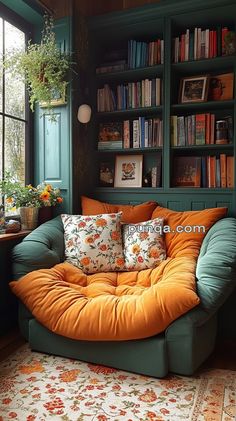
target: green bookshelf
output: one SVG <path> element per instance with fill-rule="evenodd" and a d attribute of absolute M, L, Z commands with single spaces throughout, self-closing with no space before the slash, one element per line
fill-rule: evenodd
<path fill-rule="evenodd" d="M 91 61 L 89 65 L 90 99 L 94 111 L 91 125 L 88 134 L 92 146 L 89 150 L 92 173 L 90 185 L 88 184 L 87 193 L 103 201 L 126 203 L 138 203 L 148 200 L 155 200 L 159 203 L 177 210 L 201 209 L 218 206 L 228 206 L 230 215 L 236 215 L 236 195 L 235 188 L 172 187 L 175 168 L 175 156 L 199 156 L 203 157 L 223 154 L 235 156 L 236 136 L 234 130 L 232 143 L 223 145 L 213 144 L 176 146 L 171 146 L 171 115 L 186 116 L 195 114 L 214 113 L 217 120 L 223 119 L 227 116 L 231 116 L 235 126 L 236 116 L 236 105 L 235 86 L 232 99 L 227 100 L 184 103 L 178 103 L 181 78 L 204 75 L 214 76 L 218 74 L 231 73 L 235 75 L 236 63 L 236 55 L 228 55 L 173 63 L 173 38 L 182 35 L 188 28 L 191 32 L 196 27 L 213 29 L 226 26 L 232 30 L 236 31 L 236 23 L 235 19 L 236 5 L 233 0 L 225 0 L 223 6 L 221 0 L 182 0 L 178 2 L 167 1 L 128 10 L 90 18 L 88 22 L 89 29 Z M 159 118 L 163 120 L 163 147 L 136 148 L 97 150 L 99 125 L 105 122 L 113 122 L 138 119 L 140 117 L 147 119 Z M 144 164 L 144 173 L 150 166 L 155 164 L 156 157 L 162 155 L 161 187 L 124 188 L 104 187 L 98 187 L 99 181 L 99 166 L 105 159 L 114 163 L 116 155 L 134 154 L 143 154 Z M 161 106 L 131 108 L 106 112 L 96 112 L 97 89 L 107 83 L 115 91 L 117 85 L 140 81 L 144 79 L 150 79 L 160 77 L 162 81 L 162 97 Z M 104 52 L 127 48 L 129 39 L 149 43 L 159 38 L 164 40 L 164 63 L 147 67 L 140 67 L 107 73 L 96 74 L 96 68 L 103 60 Z"/>

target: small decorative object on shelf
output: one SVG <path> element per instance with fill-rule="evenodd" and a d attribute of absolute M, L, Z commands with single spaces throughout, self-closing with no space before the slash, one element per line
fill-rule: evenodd
<path fill-rule="evenodd" d="M 229 100 L 233 99 L 233 88 L 234 74 L 232 73 L 225 73 L 227 74 L 223 74 L 215 75 L 210 77 L 209 90 L 209 100 Z"/>
<path fill-rule="evenodd" d="M 20 231 L 21 229 L 21 223 L 19 221 L 15 220 L 11 219 L 13 220 L 8 220 L 6 223 L 6 228 L 5 232 L 8 233 L 16 233 Z"/>
<path fill-rule="evenodd" d="M 118 155 L 116 157 L 115 172 L 114 187 L 142 187 L 142 177 L 143 159 L 143 155 Z"/>
<path fill-rule="evenodd" d="M 208 75 L 199 75 L 201 76 L 187 77 L 183 78 L 181 81 L 180 87 L 179 102 L 182 103 L 198 102 L 202 102 L 207 100 L 208 90 L 208 79 L 209 81 Z"/>
<path fill-rule="evenodd" d="M 176 157 L 174 161 L 174 186 L 179 187 L 200 187 L 201 179 L 201 157 Z"/>
<path fill-rule="evenodd" d="M 109 163 L 111 162 L 108 162 L 104 163 L 100 163 L 100 167 L 99 178 L 100 186 L 107 187 L 113 187 L 114 183 L 114 171 L 113 164 Z"/>

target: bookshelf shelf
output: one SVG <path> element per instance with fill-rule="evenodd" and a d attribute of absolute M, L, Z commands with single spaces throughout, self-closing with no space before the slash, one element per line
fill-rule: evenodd
<path fill-rule="evenodd" d="M 171 107 L 171 111 L 179 113 L 180 112 L 184 112 L 189 111 L 189 114 L 191 114 L 191 111 L 196 111 L 217 110 L 221 110 L 232 109 L 234 106 L 234 100 L 222 100 L 220 101 L 215 101 L 197 102 L 189 103 L 177 104 L 173 104 Z"/>
<path fill-rule="evenodd" d="M 177 72 L 184 75 L 191 73 L 197 74 L 201 72 L 207 73 L 212 72 L 219 72 L 219 69 L 223 70 L 224 68 L 226 73 L 228 68 L 232 68 L 236 62 L 236 55 L 229 56 L 218 56 L 218 57 L 187 61 L 176 63 L 172 63 L 172 68 L 173 72 Z"/>
<path fill-rule="evenodd" d="M 149 153 L 158 152 L 162 152 L 162 148 L 160 147 L 152 148 L 154 147 L 148 147 L 144 148 L 131 148 L 113 149 L 100 149 L 96 151 L 99 153 L 113 153 L 117 154 L 136 153 L 146 153 L 151 152 Z"/>
<path fill-rule="evenodd" d="M 96 192 L 100 192 L 100 193 L 104 192 L 109 193 L 144 193 L 148 194 L 149 193 L 162 192 L 163 190 L 163 188 L 154 187 L 150 187 L 132 188 L 124 188 L 106 187 L 96 187 L 95 190 Z"/>
<path fill-rule="evenodd" d="M 105 83 L 122 80 L 122 82 L 130 81 L 134 81 L 142 75 L 142 78 L 150 78 L 158 76 L 161 76 L 163 72 L 163 65 L 161 64 L 157 65 L 140 68 L 142 67 L 140 67 L 133 69 L 128 69 L 120 71 L 107 73 L 96 74 L 96 78 L 98 83 Z"/>
<path fill-rule="evenodd" d="M 171 150 L 181 152 L 181 153 L 187 151 L 192 151 L 196 152 L 200 151 L 200 152 L 205 150 L 208 151 L 214 150 L 215 151 L 219 150 L 220 151 L 232 151 L 234 147 L 234 145 L 232 144 L 226 144 L 222 145 L 214 144 L 210 144 L 208 145 L 200 145 L 182 146 L 171 146 Z"/>
<path fill-rule="evenodd" d="M 163 108 L 162 106 L 158 106 L 156 107 L 143 107 L 132 109 L 119 110 L 106 112 L 98 112 L 97 114 L 97 118 L 102 119 L 108 118 L 110 119 L 117 118 L 121 118 L 126 119 L 126 117 L 138 116 L 142 116 L 149 115 L 150 117 L 155 114 L 161 114 Z"/>

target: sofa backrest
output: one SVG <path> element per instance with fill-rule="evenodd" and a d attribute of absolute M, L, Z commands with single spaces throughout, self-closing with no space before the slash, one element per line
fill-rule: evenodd
<path fill-rule="evenodd" d="M 64 259 L 64 230 L 60 215 L 50 221 L 40 226 L 27 236 L 21 243 L 14 247 L 12 252 L 13 272 L 14 279 L 17 279 L 26 274 L 34 270 L 45 268 L 49 268 L 63 261 Z"/>

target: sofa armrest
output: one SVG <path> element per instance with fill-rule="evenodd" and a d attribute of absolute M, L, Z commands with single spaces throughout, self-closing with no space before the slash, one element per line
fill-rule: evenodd
<path fill-rule="evenodd" d="M 201 301 L 200 306 L 210 315 L 214 314 L 222 305 L 233 291 L 236 286 L 236 218 L 224 218 L 213 225 L 207 234 L 202 244 L 196 268 L 197 288 L 197 292 Z"/>
<path fill-rule="evenodd" d="M 36 229 L 26 237 L 24 239 L 21 243 L 14 247 L 12 252 L 13 272 L 14 279 L 18 279 L 22 276 L 32 271 L 44 268 L 49 268 L 63 261 L 64 259 L 64 230 L 60 215 L 52 220 L 42 225 Z"/>

